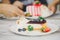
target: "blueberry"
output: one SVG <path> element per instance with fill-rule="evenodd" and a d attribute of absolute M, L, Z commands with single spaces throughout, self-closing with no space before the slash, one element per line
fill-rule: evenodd
<path fill-rule="evenodd" d="M 26 31 L 26 28 L 23 28 L 22 31 Z"/>
<path fill-rule="evenodd" d="M 23 29 L 18 29 L 18 32 L 21 32 L 22 30 Z"/>

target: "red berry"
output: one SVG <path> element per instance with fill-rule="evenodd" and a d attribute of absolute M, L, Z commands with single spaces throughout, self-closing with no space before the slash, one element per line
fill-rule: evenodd
<path fill-rule="evenodd" d="M 49 32 L 51 29 L 50 28 L 46 28 L 44 32 Z"/>

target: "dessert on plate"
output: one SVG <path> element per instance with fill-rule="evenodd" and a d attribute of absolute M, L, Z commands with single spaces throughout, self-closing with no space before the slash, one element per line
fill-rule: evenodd
<path fill-rule="evenodd" d="M 34 16 L 38 16 L 47 17 L 51 15 L 52 15 L 52 13 L 48 8 L 48 7 L 42 4 L 38 1 L 37 0 L 34 4 L 30 5 L 29 4 L 26 8 L 26 12 L 29 13 L 30 13 L 30 15 Z"/>
<path fill-rule="evenodd" d="M 30 31 L 28 32 L 34 31 L 45 32 L 49 32 L 51 29 L 47 26 L 46 22 L 47 23 L 45 19 L 44 18 L 39 16 L 39 17 L 34 19 L 30 19 L 22 17 L 18 20 L 17 20 L 16 24 L 19 25 L 18 32 L 23 32 L 21 31 L 25 32 L 27 32 Z"/>
<path fill-rule="evenodd" d="M 30 31 L 29 32 L 35 31 L 44 32 L 49 32 L 51 29 L 47 26 L 46 22 L 47 23 L 45 19 L 42 17 L 44 17 L 49 14 L 47 13 L 50 12 L 48 8 L 40 3 L 38 2 L 40 1 L 36 1 L 36 3 L 32 5 L 28 6 L 27 5 L 26 11 L 28 12 L 24 15 L 27 17 L 22 17 L 18 20 L 17 21 L 17 25 L 19 25 L 18 32 L 23 32 L 21 31 L 26 32 Z"/>
<path fill-rule="evenodd" d="M 47 22 L 44 17 L 46 17 L 52 14 L 49 9 L 45 6 L 38 2 L 35 2 L 37 3 L 29 6 L 27 6 L 26 11 L 27 11 L 25 15 L 25 17 L 20 17 L 20 19 L 16 21 L 16 24 L 15 24 L 10 28 L 12 32 L 19 34 L 26 35 L 31 35 L 29 36 L 38 35 L 43 35 L 51 33 L 56 31 L 58 28 L 56 25 L 52 24 Z M 54 25 L 54 26 L 53 27 L 53 25 Z"/>

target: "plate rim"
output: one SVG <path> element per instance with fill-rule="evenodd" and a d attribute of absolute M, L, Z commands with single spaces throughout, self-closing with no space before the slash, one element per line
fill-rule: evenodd
<path fill-rule="evenodd" d="M 10 31 L 17 34 L 21 35 L 25 36 L 23 35 L 28 36 L 41 36 L 50 34 L 55 32 L 59 30 L 59 28 L 56 24 L 57 29 L 52 32 L 43 34 L 44 35 L 30 35 L 22 34 L 15 32 L 11 29 L 12 28 L 12 24 L 11 27 L 9 27 L 9 31 Z M 55 24 L 54 23 L 54 25 L 55 25 Z"/>

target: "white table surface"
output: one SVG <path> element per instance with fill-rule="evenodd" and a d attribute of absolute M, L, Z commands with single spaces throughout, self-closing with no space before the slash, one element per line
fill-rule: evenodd
<path fill-rule="evenodd" d="M 9 31 L 9 27 L 13 24 L 14 24 L 16 20 L 0 20 L 0 40 L 60 40 L 60 30 L 59 30 L 52 34 L 41 36 L 37 37 L 33 37 L 25 36 L 17 35 Z M 59 28 L 60 24 L 60 17 L 59 19 L 60 16 L 59 15 L 55 15 L 52 17 L 49 18 L 51 19 L 47 19 L 47 20 L 56 24 L 56 26 L 57 24 Z"/>

